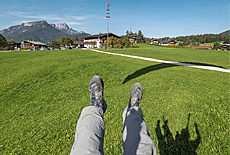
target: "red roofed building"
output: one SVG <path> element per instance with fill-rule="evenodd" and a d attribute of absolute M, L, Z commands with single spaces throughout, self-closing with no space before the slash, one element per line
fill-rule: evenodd
<path fill-rule="evenodd" d="M 212 49 L 212 46 L 195 46 L 194 49 Z"/>

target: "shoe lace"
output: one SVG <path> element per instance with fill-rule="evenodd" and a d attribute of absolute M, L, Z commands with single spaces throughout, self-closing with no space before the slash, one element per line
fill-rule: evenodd
<path fill-rule="evenodd" d="M 139 89 L 137 89 L 133 92 L 132 97 L 132 105 L 135 106 L 139 106 L 139 104 L 141 100 L 141 90 Z"/>
<path fill-rule="evenodd" d="M 90 88 L 91 103 L 91 105 L 98 106 L 99 108 L 100 104 L 100 99 L 102 98 L 102 94 L 100 93 L 99 86 L 97 83 L 95 83 L 91 85 Z"/>

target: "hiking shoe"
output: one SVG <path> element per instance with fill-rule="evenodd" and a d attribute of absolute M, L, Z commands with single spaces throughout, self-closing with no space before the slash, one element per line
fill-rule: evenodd
<path fill-rule="evenodd" d="M 92 106 L 101 107 L 103 110 L 105 112 L 107 108 L 107 105 L 104 99 L 103 98 L 103 91 L 104 85 L 103 81 L 100 76 L 95 75 L 91 80 L 90 79 L 89 85 L 90 101 Z"/>
<path fill-rule="evenodd" d="M 143 91 L 142 87 L 140 83 L 135 83 L 132 87 L 130 93 L 130 98 L 128 107 L 137 106 L 139 107 L 140 102 L 142 98 L 143 92 Z"/>

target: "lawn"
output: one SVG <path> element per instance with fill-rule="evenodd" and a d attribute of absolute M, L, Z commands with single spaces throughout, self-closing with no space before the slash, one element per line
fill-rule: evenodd
<path fill-rule="evenodd" d="M 75 127 L 81 111 L 85 107 L 89 105 L 90 100 L 88 90 L 88 84 L 91 78 L 95 75 L 99 75 L 103 78 L 105 86 L 104 97 L 108 105 L 104 118 L 105 122 L 105 130 L 104 153 L 113 155 L 122 154 L 122 113 L 125 107 L 128 103 L 130 90 L 132 86 L 136 81 L 142 84 L 144 93 L 140 106 L 145 117 L 144 118 L 150 130 L 151 137 L 155 142 L 159 154 L 173 154 L 177 153 L 184 154 L 184 150 L 194 153 L 201 154 L 229 154 L 229 74 L 220 72 L 157 63 L 117 56 L 103 54 L 87 50 L 66 50 L 64 51 L 46 51 L 24 52 L 0 53 L 0 96 L 1 124 L 0 131 L 1 135 L 0 142 L 1 149 L 0 154 L 69 154 L 74 140 Z M 228 54 L 218 51 L 211 51 L 164 48 L 160 47 L 141 45 L 139 49 L 107 50 L 113 52 L 130 54 L 181 62 L 193 62 L 209 64 L 217 66 L 228 67 Z"/>
<path fill-rule="evenodd" d="M 214 44 L 215 43 L 205 43 L 200 45 L 201 46 L 212 46 L 213 48 Z"/>
<path fill-rule="evenodd" d="M 180 62 L 194 63 L 195 64 L 208 65 L 217 66 L 225 68 L 230 68 L 229 63 L 229 51 L 221 51 L 211 50 L 191 49 L 187 49 L 168 47 L 164 47 L 152 45 L 140 44 L 140 48 L 133 49 L 131 50 L 126 48 L 122 49 L 110 49 L 106 51 L 108 51 L 116 53 L 128 54 L 133 55 L 137 55 L 139 56 L 152 58 L 164 60 Z"/>

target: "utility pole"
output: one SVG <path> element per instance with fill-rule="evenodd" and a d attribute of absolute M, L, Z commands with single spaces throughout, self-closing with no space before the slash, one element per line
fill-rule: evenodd
<path fill-rule="evenodd" d="M 107 8 L 106 11 L 107 11 L 106 15 L 107 21 L 107 47 L 108 49 L 108 45 L 109 31 L 109 25 L 110 11 L 109 13 L 110 9 L 109 10 L 110 5 L 109 0 L 108 0 L 106 4 Z"/>

